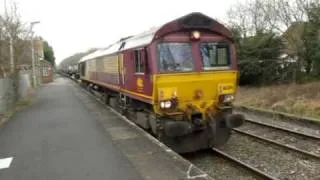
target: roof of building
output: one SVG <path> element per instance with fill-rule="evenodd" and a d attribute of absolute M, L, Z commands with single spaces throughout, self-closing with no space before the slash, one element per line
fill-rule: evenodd
<path fill-rule="evenodd" d="M 232 36 L 230 31 L 224 27 L 224 26 L 213 19 L 201 13 L 192 13 L 187 15 L 180 18 L 174 20 L 159 27 L 154 27 L 149 30 L 134 36 L 130 36 L 122 39 L 106 48 L 98 50 L 80 59 L 79 63 L 82 62 L 103 56 L 113 54 L 125 50 L 133 48 L 138 47 L 144 46 L 151 43 L 156 38 L 168 33 L 172 32 L 177 31 L 184 28 L 191 29 L 191 28 L 208 29 L 225 36 L 232 40 Z"/>

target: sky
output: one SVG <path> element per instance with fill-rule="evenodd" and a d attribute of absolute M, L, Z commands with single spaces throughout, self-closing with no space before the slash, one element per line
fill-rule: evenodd
<path fill-rule="evenodd" d="M 65 58 L 75 53 L 85 51 L 94 47 L 105 47 L 113 43 L 123 37 L 140 33 L 153 27 L 158 26 L 192 12 L 201 12 L 224 23 L 227 23 L 227 10 L 234 4 L 242 0 L 225 0 L 221 1 L 215 0 L 53 0 L 1 0 L 0 7 L 7 1 L 7 7 L 13 2 L 17 4 L 19 13 L 25 22 L 40 21 L 34 28 L 36 34 L 43 37 L 53 47 L 56 58 L 57 65 Z M 0 8 L 2 14 L 4 8 Z"/>

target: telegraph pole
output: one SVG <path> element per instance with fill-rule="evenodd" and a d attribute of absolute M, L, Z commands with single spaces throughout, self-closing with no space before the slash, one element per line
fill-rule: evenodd
<path fill-rule="evenodd" d="M 31 50 L 32 66 L 33 82 L 33 87 L 36 88 L 37 82 L 36 76 L 35 63 L 34 52 L 33 37 L 33 33 L 32 31 L 31 40 Z M 32 29 L 32 24 L 31 27 Z"/>
<path fill-rule="evenodd" d="M 31 39 L 31 51 L 32 55 L 31 53 L 32 61 L 32 65 L 33 81 L 33 87 L 36 88 L 37 84 L 36 72 L 35 61 L 34 51 L 33 34 L 34 34 L 32 30 L 33 26 L 36 24 L 41 23 L 38 21 L 33 21 L 35 22 L 31 22 L 31 34 L 32 32 Z"/>
<path fill-rule="evenodd" d="M 14 74 L 15 72 L 15 68 L 14 55 L 13 44 L 13 40 L 10 34 L 9 35 L 9 47 L 10 61 L 11 73 Z"/>

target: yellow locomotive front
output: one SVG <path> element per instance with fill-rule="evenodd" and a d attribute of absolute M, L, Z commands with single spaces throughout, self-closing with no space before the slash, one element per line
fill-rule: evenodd
<path fill-rule="evenodd" d="M 153 76 L 153 107 L 154 111 L 157 115 L 155 123 L 151 126 L 153 130 L 160 138 L 164 142 L 170 147 L 176 151 L 181 153 L 214 147 L 222 145 L 229 139 L 232 128 L 240 126 L 243 122 L 243 115 L 232 114 L 232 106 L 237 86 L 238 72 L 236 68 L 236 50 L 232 39 L 212 31 L 194 28 L 168 34 L 153 43 L 152 48 L 156 55 L 156 67 L 157 72 Z"/>

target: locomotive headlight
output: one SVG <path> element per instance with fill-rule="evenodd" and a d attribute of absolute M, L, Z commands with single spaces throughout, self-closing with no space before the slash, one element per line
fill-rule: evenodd
<path fill-rule="evenodd" d="M 192 34 L 192 39 L 198 40 L 199 38 L 200 40 L 200 32 L 198 31 L 193 31 Z"/>
<path fill-rule="evenodd" d="M 165 108 L 171 108 L 172 103 L 170 102 L 172 101 L 166 101 L 165 104 Z"/>
<path fill-rule="evenodd" d="M 234 101 L 234 99 L 235 99 L 233 94 L 224 94 L 226 95 L 221 95 L 219 99 L 220 101 L 220 103 L 230 103 Z"/>
<path fill-rule="evenodd" d="M 169 99 L 168 101 L 161 101 L 160 104 L 160 108 L 163 109 L 167 109 L 171 108 L 173 104 L 172 103 Z"/>
<path fill-rule="evenodd" d="M 165 108 L 165 102 L 160 102 L 160 106 L 161 108 Z"/>

